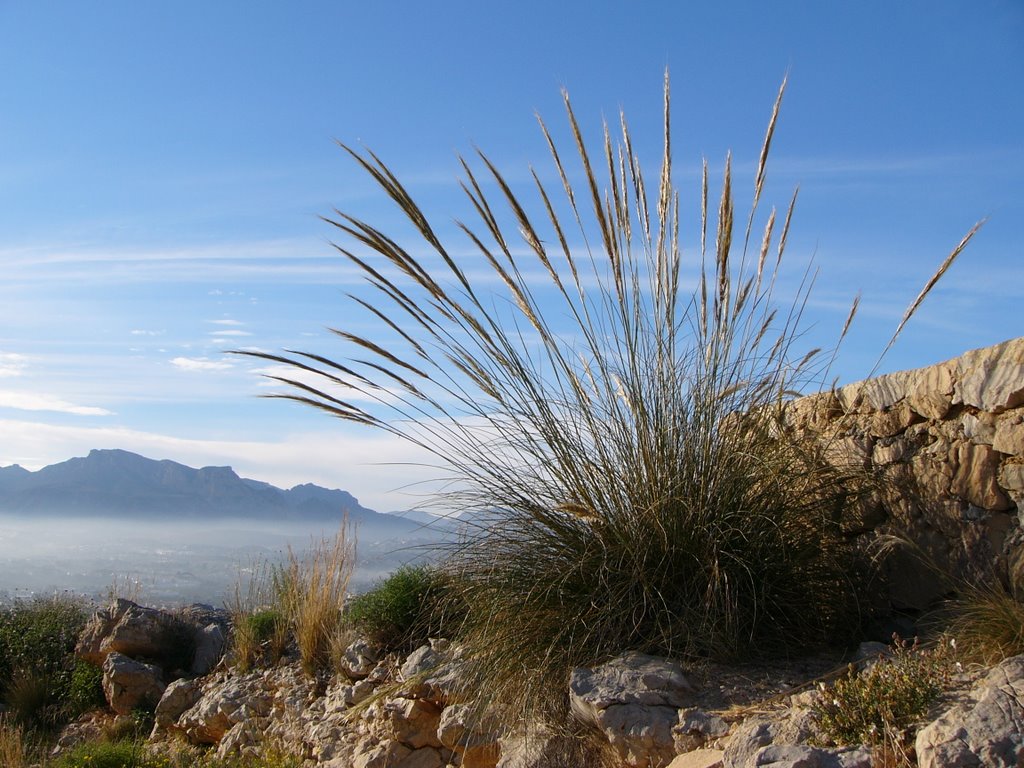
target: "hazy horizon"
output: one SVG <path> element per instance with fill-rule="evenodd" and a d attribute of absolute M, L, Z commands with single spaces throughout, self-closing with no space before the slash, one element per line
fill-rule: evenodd
<path fill-rule="evenodd" d="M 66 591 L 96 599 L 104 599 L 114 585 L 138 584 L 140 602 L 167 604 L 202 602 L 220 606 L 230 598 L 241 570 L 251 568 L 255 562 L 282 562 L 289 546 L 299 555 L 315 540 L 334 537 L 338 528 L 321 522 L 294 522 L 254 521 L 237 518 L 210 518 L 200 521 L 161 521 L 68 517 L 33 518 L 0 513 L 0 601 Z M 363 527 L 356 531 L 357 564 L 351 584 L 352 591 L 361 591 L 402 564 L 429 557 L 429 544 L 437 539 L 426 534 L 391 540 Z"/>

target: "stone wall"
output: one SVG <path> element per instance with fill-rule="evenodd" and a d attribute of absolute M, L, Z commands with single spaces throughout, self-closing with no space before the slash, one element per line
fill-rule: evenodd
<path fill-rule="evenodd" d="M 874 540 L 893 533 L 912 543 L 889 549 L 882 559 L 890 605 L 900 608 L 921 609 L 962 580 L 977 583 L 997 579 L 1024 599 L 1024 337 L 965 354 L 931 367 L 889 374 L 792 402 L 787 419 L 797 432 L 820 438 L 831 460 L 874 470 L 880 483 L 850 526 L 851 532 Z"/>

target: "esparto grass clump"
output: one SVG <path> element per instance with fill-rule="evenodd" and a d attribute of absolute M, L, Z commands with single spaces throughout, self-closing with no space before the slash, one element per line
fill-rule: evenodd
<path fill-rule="evenodd" d="M 462 164 L 474 222 L 456 222 L 473 255 L 447 244 L 395 174 L 373 153 L 344 147 L 412 224 L 409 244 L 346 212 L 325 219 L 349 240 L 334 247 L 365 276 L 365 290 L 351 294 L 351 309 L 363 310 L 383 332 L 373 338 L 342 328 L 334 331 L 351 352 L 339 360 L 314 352 L 244 353 L 287 366 L 292 372 L 271 377 L 290 388 L 278 395 L 405 439 L 435 457 L 445 507 L 473 513 L 465 534 L 443 562 L 463 618 L 459 631 L 482 687 L 503 691 L 501 700 L 512 708 L 563 706 L 568 674 L 574 666 L 592 664 L 627 649 L 719 660 L 800 648 L 848 635 L 857 624 L 855 554 L 838 521 L 864 487 L 861 470 L 825 462 L 821 446 L 801 441 L 785 427 L 784 405 L 796 390 L 826 383 L 832 351 L 802 348 L 803 313 L 813 279 L 808 269 L 783 304 L 775 300 L 797 195 L 781 211 L 760 212 L 768 158 L 784 87 L 776 99 L 757 167 L 747 220 L 737 222 L 730 157 L 726 156 L 717 203 L 711 198 L 708 163 L 703 164 L 700 213 L 692 230 L 684 227 L 673 173 L 668 78 L 659 182 L 650 188 L 624 116 L 615 139 L 606 124 L 599 152 L 590 150 L 566 95 L 569 152 L 541 120 L 553 163 L 554 185 L 532 171 L 533 194 L 516 189 L 483 152 Z M 701 243 L 693 254 L 684 253 L 682 241 L 690 236 Z M 837 344 L 857 309 L 855 301 Z"/>

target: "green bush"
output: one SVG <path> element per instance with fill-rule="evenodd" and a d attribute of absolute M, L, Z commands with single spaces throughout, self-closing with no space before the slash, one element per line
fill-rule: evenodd
<path fill-rule="evenodd" d="M 285 619 L 278 610 L 261 610 L 245 618 L 248 625 L 248 631 L 251 632 L 256 642 L 260 644 L 268 642 L 272 639 Z"/>
<path fill-rule="evenodd" d="M 76 658 L 72 671 L 70 685 L 68 690 L 67 699 L 70 714 L 77 715 L 105 705 L 105 697 L 102 687 L 103 672 L 101 667 Z"/>
<path fill-rule="evenodd" d="M 892 647 L 892 657 L 877 659 L 862 673 L 851 667 L 845 675 L 830 686 L 823 686 L 812 712 L 827 742 L 838 745 L 868 744 L 885 752 L 889 756 L 905 763 L 913 728 L 927 713 L 949 679 L 954 665 L 944 644 L 930 650 L 921 649 L 916 641 L 912 643 L 895 638 Z"/>
<path fill-rule="evenodd" d="M 50 763 L 49 768 L 168 768 L 170 762 L 165 758 L 147 755 L 141 742 L 135 741 L 122 741 L 112 742 L 103 741 L 84 743 L 76 746 Z"/>
<path fill-rule="evenodd" d="M 0 611 L 0 695 L 20 720 L 27 725 L 53 725 L 60 721 L 72 683 L 75 664 L 73 653 L 78 636 L 84 626 L 88 613 L 86 605 L 81 599 L 65 596 L 16 600 L 13 605 Z"/>
<path fill-rule="evenodd" d="M 401 567 L 367 591 L 353 598 L 347 607 L 347 619 L 374 641 L 389 649 L 409 649 L 424 644 L 430 636 L 437 636 L 443 633 L 439 608 L 444 589 L 442 573 L 434 567 L 423 565 Z"/>

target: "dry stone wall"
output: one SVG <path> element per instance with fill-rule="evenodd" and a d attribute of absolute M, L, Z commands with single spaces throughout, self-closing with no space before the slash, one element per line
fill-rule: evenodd
<path fill-rule="evenodd" d="M 889 605 L 898 608 L 921 609 L 962 581 L 989 583 L 996 578 L 1024 600 L 1024 337 L 970 352 L 931 367 L 889 374 L 794 401 L 787 412 L 787 421 L 797 433 L 820 439 L 830 461 L 872 469 L 880 484 L 848 526 L 851 535 L 866 536 L 866 541 L 893 534 L 912 543 L 890 548 L 883 558 Z"/>

